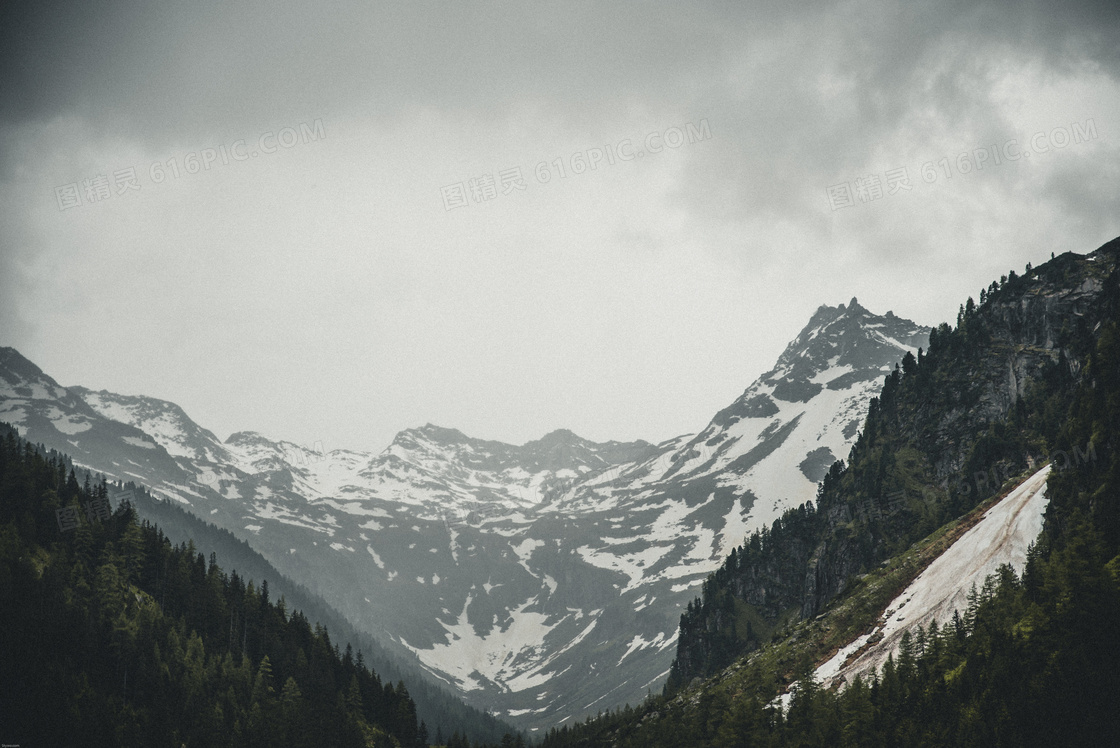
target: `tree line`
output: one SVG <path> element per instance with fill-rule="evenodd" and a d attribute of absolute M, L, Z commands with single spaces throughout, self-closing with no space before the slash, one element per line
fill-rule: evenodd
<path fill-rule="evenodd" d="M 208 559 L 189 541 L 174 546 L 158 527 L 138 520 L 135 509 L 127 500 L 109 511 L 109 483 L 86 474 L 83 481 L 65 456 L 32 446 L 6 426 L 0 439 L 0 605 L 5 612 L 4 643 L 0 657 L 0 741 L 29 745 L 215 746 L 346 746 L 411 748 L 430 745 L 433 740 L 403 682 L 383 681 L 347 643 L 342 649 L 325 628 L 271 595 L 267 580 L 258 583 L 222 569 L 213 553 Z M 466 738 L 454 731 L 448 745 L 470 745 Z"/>

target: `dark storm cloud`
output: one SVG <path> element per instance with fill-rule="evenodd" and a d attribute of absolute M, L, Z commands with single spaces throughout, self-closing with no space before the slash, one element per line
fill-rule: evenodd
<path fill-rule="evenodd" d="M 1092 2 L 1063 6 L 1061 10 L 1038 2 L 939 2 L 896 3 L 872 2 L 806 7 L 767 16 L 768 24 L 753 26 L 746 6 L 730 6 L 724 41 L 728 53 L 723 72 L 739 70 L 738 85 L 727 84 L 711 96 L 710 118 L 725 136 L 718 151 L 696 152 L 680 196 L 697 213 L 715 219 L 795 220 L 803 225 L 820 242 L 827 232 L 825 186 L 856 177 L 860 170 L 881 171 L 908 163 L 908 151 L 925 149 L 930 159 L 943 155 L 929 145 L 945 133 L 959 133 L 961 148 L 982 147 L 1020 134 L 1018 122 L 995 99 L 993 87 L 1001 73 L 1036 64 L 1048 75 L 1075 75 L 1096 70 L 1120 80 L 1120 3 Z M 882 242 L 884 255 L 892 252 L 890 235 L 867 235 L 868 243 Z M 1095 170 L 1093 163 L 1080 160 L 1064 167 Z M 1084 112 L 1067 112 L 1068 120 L 1085 117 Z M 889 143 L 901 153 L 882 153 Z"/>
<path fill-rule="evenodd" d="M 1120 152 L 1115 152 L 1109 162 L 1098 159 L 1089 160 L 1072 153 L 1068 154 L 1048 177 L 1044 189 L 1060 206 L 1062 215 L 1088 233 L 1103 237 L 1109 237 L 1116 233 L 1116 218 L 1120 213 L 1120 193 L 1116 188 L 1120 181 Z M 1079 252 L 1088 251 L 1071 246 L 1067 249 Z"/>
<path fill-rule="evenodd" d="M 1 114 L 6 122 L 40 120 L 71 112 L 111 127 L 126 128 L 141 135 L 204 128 L 239 120 L 253 126 L 293 111 L 302 114 L 354 109 L 364 116 L 391 116 L 408 104 L 493 111 L 532 96 L 581 101 L 634 93 L 653 96 L 682 76 L 716 73 L 719 23 L 706 12 L 687 13 L 639 4 L 539 6 L 531 9 L 523 4 L 415 3 L 392 5 L 348 4 L 320 7 L 294 3 L 195 4 L 172 6 L 117 2 L 96 4 L 48 3 L 7 6 L 0 43 L 6 78 Z"/>
<path fill-rule="evenodd" d="M 834 153 L 865 150 L 880 130 L 894 126 L 920 102 L 954 117 L 977 106 L 970 57 L 999 43 L 1026 49 L 1055 66 L 1077 66 L 1089 59 L 1114 72 L 1120 62 L 1120 33 L 1116 3 L 1065 4 L 1059 12 L 1044 4 L 958 2 L 825 4 L 741 3 L 571 3 L 543 6 L 514 3 L 344 3 L 322 7 L 298 3 L 197 3 L 169 5 L 119 1 L 99 3 L 54 2 L 5 4 L 0 29 L 0 63 L 5 71 L 0 116 L 8 124 L 41 121 L 69 113 L 108 131 L 161 143 L 179 134 L 242 134 L 237 128 L 265 128 L 278 121 L 351 112 L 364 117 L 392 117 L 408 104 L 474 110 L 492 115 L 532 98 L 566 103 L 577 119 L 581 110 L 622 105 L 629 97 L 656 103 L 692 98 L 696 109 L 727 109 L 724 126 L 762 138 L 781 155 L 796 156 L 809 142 Z M 830 112 L 813 85 L 813 75 L 828 71 L 851 80 L 859 129 L 829 131 Z M 924 90 L 915 87 L 931 60 L 949 42 L 961 59 Z"/>
<path fill-rule="evenodd" d="M 1005 249 L 1023 236 L 1042 246 L 1071 226 L 1078 233 L 1060 237 L 1082 251 L 1115 234 L 1120 152 L 1115 143 L 1117 106 L 1108 102 L 1120 76 L 1120 4 L 938 1 L 611 3 L 343 3 L 323 7 L 287 2 L 161 4 L 109 1 L 2 4 L 0 24 L 0 331 L 65 347 L 66 337 L 27 309 L 53 288 L 62 319 L 72 312 L 69 288 L 44 282 L 68 268 L 98 269 L 117 243 L 172 245 L 165 226 L 221 225 L 222 238 L 204 241 L 219 256 L 262 258 L 255 265 L 273 269 L 270 226 L 322 226 L 307 241 L 345 257 L 334 245 L 394 231 L 404 238 L 361 266 L 380 270 L 438 244 L 492 252 L 438 231 L 449 220 L 462 220 L 477 236 L 529 215 L 492 212 L 439 213 L 438 189 L 447 182 L 511 163 L 561 155 L 574 149 L 706 119 L 713 137 L 641 167 L 659 178 L 639 183 L 625 167 L 532 193 L 542 224 L 583 229 L 579 239 L 609 257 L 622 235 L 637 269 L 673 248 L 707 255 L 722 275 L 765 284 L 776 296 L 748 302 L 759 308 L 769 305 L 836 303 L 855 295 L 854 286 L 910 288 L 915 263 L 952 269 L 960 278 L 987 275 L 977 249 L 991 235 Z M 53 187 L 131 164 L 164 163 L 194 150 L 322 119 L 328 135 L 320 150 L 292 150 L 300 180 L 263 178 L 238 193 L 244 173 L 228 169 L 182 183 L 182 193 L 152 186 L 105 206 L 63 213 L 54 206 Z M 854 177 L 1031 134 L 1022 129 L 1052 115 L 1047 128 L 1096 117 L 1099 139 L 1037 160 L 970 175 L 942 188 L 830 214 L 824 188 Z M 959 290 L 941 276 L 913 292 L 923 310 Z M 298 200 L 312 201 L 317 190 L 337 197 L 316 203 L 316 214 L 286 225 Z M 184 280 L 209 277 L 190 262 L 202 249 L 180 242 Z M 1043 89 L 1048 80 L 1084 84 L 1084 102 Z M 443 278 L 435 259 L 399 284 L 412 294 L 426 273 Z M 163 311 L 163 324 L 190 339 L 189 316 Z M 112 282 L 147 283 L 154 258 Z M 1022 113 L 1012 101 L 1037 95 L 1052 109 Z M 604 216 L 588 214 L 580 190 L 602 197 Z M 684 325 L 683 302 L 666 311 L 667 326 Z M 216 300 L 256 293 L 231 281 Z M 204 185 L 243 200 L 203 201 Z M 118 205 L 133 225 L 100 223 Z M 516 268 L 495 263 L 489 273 L 516 279 Z M 517 254 L 526 265 L 545 262 L 541 251 Z M 801 251 L 797 263 L 765 249 Z M 249 337 L 275 334 L 262 322 Z M 532 226 L 515 242 L 536 242 Z M 1018 211 L 1023 204 L 1041 206 L 1032 216 Z M 432 300 L 451 316 L 454 302 Z M 593 293 L 611 294 L 605 281 Z"/>

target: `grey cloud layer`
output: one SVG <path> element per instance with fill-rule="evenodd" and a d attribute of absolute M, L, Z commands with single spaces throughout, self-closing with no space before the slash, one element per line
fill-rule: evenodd
<path fill-rule="evenodd" d="M 291 152 L 319 169 L 299 189 L 330 181 L 338 164 L 316 154 L 345 151 L 343 142 L 420 123 L 396 150 L 407 155 L 489 131 L 501 146 L 485 162 L 447 168 L 447 181 L 513 163 L 517 145 L 501 142 L 504 125 L 546 122 L 537 158 L 563 155 L 555 144 L 579 132 L 575 149 L 638 134 L 619 125 L 641 121 L 645 133 L 706 118 L 713 138 L 682 151 L 673 200 L 698 248 L 740 275 L 772 273 L 773 286 L 814 295 L 812 305 L 850 299 L 862 277 L 886 286 L 934 262 L 942 265 L 988 241 L 1006 247 L 1028 236 L 1044 243 L 1061 233 L 1081 252 L 1115 235 L 1120 195 L 1120 149 L 1115 142 L 1117 102 L 1107 109 L 1102 93 L 1120 82 L 1120 7 L 1114 2 L 913 2 L 612 3 L 342 3 L 322 8 L 291 2 L 153 4 L 138 2 L 4 4 L 0 14 L 0 245 L 0 320 L 14 342 L 60 334 L 17 319 L 29 293 L 23 279 L 67 265 L 66 257 L 92 262 L 75 226 L 105 213 L 50 214 L 50 187 L 133 162 L 78 162 L 83 145 L 102 159 L 133 146 L 142 164 L 322 118 L 328 135 L 320 151 Z M 1085 81 L 1091 97 L 1054 110 L 1050 126 L 1097 117 L 1098 148 L 1063 150 L 1044 171 L 1008 166 L 969 175 L 942 191 L 829 214 L 824 189 L 834 182 L 1023 135 L 1024 120 L 999 88 L 1007 77 L 1041 85 L 1049 79 Z M 384 249 L 390 259 L 361 259 L 369 273 L 429 249 L 429 209 L 438 219 L 438 180 L 429 185 L 419 184 L 428 201 L 393 216 L 416 244 Z M 243 257 L 275 257 L 264 229 L 275 214 L 246 215 L 240 206 L 221 206 L 230 221 L 204 243 L 229 244 Z M 626 224 L 597 236 L 653 258 L 679 237 L 661 227 Z M 367 230 L 361 208 L 328 199 L 306 222 L 321 226 L 328 246 L 338 227 Z M 160 243 L 165 210 L 154 187 L 134 201 L 141 242 Z M 555 225 L 587 222 L 555 183 L 542 198 Z M 798 289 L 815 252 L 836 266 L 811 288 Z M 216 301 L 268 298 L 268 289 L 226 288 L 223 275 Z M 270 209 L 287 214 L 304 192 L 275 186 L 274 191 Z M 365 142 L 370 166 L 350 183 L 329 185 L 340 196 L 379 168 Z M 632 195 L 607 194 L 606 201 L 660 200 L 653 190 Z M 183 276 L 205 277 L 186 257 L 174 259 Z M 186 337 L 190 320 L 163 314 Z M 971 277 L 989 271 L 970 265 L 958 271 Z M 149 282 L 139 270 L 121 283 Z M 1016 224 L 1033 205 L 1035 223 Z M 116 236 L 91 237 L 103 250 Z M 517 249 L 519 263 L 541 261 Z M 415 168 L 407 161 L 391 178 Z M 213 179 L 236 179 L 232 169 Z"/>

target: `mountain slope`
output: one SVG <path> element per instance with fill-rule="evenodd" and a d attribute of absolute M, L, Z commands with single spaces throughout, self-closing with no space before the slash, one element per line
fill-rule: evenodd
<path fill-rule="evenodd" d="M 81 394 L 62 387 L 12 348 L 0 348 L 0 419 L 19 427 L 24 434 L 38 435 L 35 439 L 69 454 L 79 462 L 107 462 L 113 474 L 135 478 L 158 473 L 164 482 L 175 484 L 189 480 L 190 476 L 152 437 L 132 424 L 106 418 L 90 407 Z"/>
<path fill-rule="evenodd" d="M 234 488 L 221 495 L 218 475 L 224 476 L 230 489 L 236 480 L 251 481 L 252 477 L 227 461 L 232 453 L 184 416 L 177 405 L 149 398 L 133 398 L 75 388 L 63 388 L 11 349 L 0 349 L 0 386 L 4 386 L 0 407 L 29 440 L 62 452 L 73 447 L 82 455 L 73 463 L 128 482 L 128 488 L 116 493 L 132 502 L 141 519 L 157 524 L 175 543 L 193 541 L 197 551 L 206 556 L 215 553 L 224 567 L 240 572 L 243 579 L 268 580 L 278 596 L 286 593 L 290 603 L 306 611 L 313 620 L 326 624 L 337 638 L 353 642 L 365 651 L 371 665 L 394 680 L 407 680 L 423 717 L 434 729 L 462 730 L 474 740 L 496 741 L 510 728 L 490 716 L 466 706 L 435 683 L 410 658 L 387 653 L 370 631 L 355 627 L 316 596 L 290 582 L 261 555 L 220 528 L 231 516 L 241 518 Z M 134 423 L 161 424 L 153 438 L 130 424 L 108 420 L 102 410 L 118 417 L 136 419 Z M 158 481 L 160 501 L 134 485 L 134 481 Z M 192 460 L 187 456 L 193 442 L 203 447 L 204 460 Z M 90 408 L 75 392 L 95 400 L 96 407 Z M 80 424 L 83 428 L 75 437 L 69 424 Z M 197 510 L 207 505 L 214 506 L 208 513 Z"/>
<path fill-rule="evenodd" d="M 322 599 L 280 573 L 262 556 L 227 530 L 220 529 L 192 514 L 176 503 L 155 498 L 148 492 L 129 483 L 109 490 L 114 501 L 129 500 L 140 519 L 155 525 L 175 545 L 192 543 L 197 553 L 209 558 L 213 555 L 222 568 L 239 574 L 242 579 L 268 583 L 274 598 L 285 597 L 289 611 L 300 610 L 308 620 L 326 627 L 335 642 L 352 644 L 356 651 L 363 653 L 367 665 L 387 683 L 405 682 L 416 706 L 417 718 L 425 722 L 431 734 L 459 732 L 475 742 L 497 743 L 512 728 L 487 713 L 464 704 L 459 698 L 425 677 L 415 665 L 392 656 L 369 634 L 357 628 Z"/>
<path fill-rule="evenodd" d="M 578 726 L 550 731 L 545 748 L 572 746 L 907 745 L 1111 745 L 1120 741 L 1120 720 L 1112 698 L 1120 684 L 1120 574 L 1120 238 L 1085 256 L 1066 254 L 1019 278 L 1013 272 L 961 307 L 957 328 L 938 327 L 927 356 L 908 357 L 869 406 L 862 432 L 847 461 L 832 466 L 813 505 L 788 512 L 729 556 L 682 618 L 675 684 L 637 709 L 628 708 Z M 769 643 L 747 642 L 736 632 L 773 609 L 802 614 L 780 625 Z M 947 625 L 937 625 L 968 581 L 1007 560 Z M 891 652 L 896 653 L 868 683 L 858 672 Z M 822 690 L 815 672 L 835 683 L 844 663 L 847 688 Z M 1039 528 L 1038 512 L 1044 504 L 1045 519 L 1035 547 L 1024 550 Z M 797 680 L 781 711 L 775 696 Z"/>
<path fill-rule="evenodd" d="M 270 598 L 266 581 L 257 586 L 206 561 L 190 546 L 173 547 L 155 527 L 140 524 L 127 503 L 66 533 L 56 528 L 55 510 L 81 511 L 84 505 L 107 499 L 106 483 L 80 486 L 61 455 L 44 456 L 8 432 L 0 436 L 0 600 L 7 615 L 4 652 L 0 658 L 0 710 L 5 738 L 29 744 L 64 745 L 75 743 L 132 746 L 225 745 L 428 745 L 426 730 L 417 723 L 415 706 L 405 688 L 383 680 L 347 649 L 343 656 L 324 629 Z"/>
<path fill-rule="evenodd" d="M 379 454 L 346 450 L 324 453 L 243 431 L 221 443 L 169 402 L 75 388 L 64 390 L 40 375 L 62 417 L 78 410 L 98 433 L 117 426 L 151 431 L 144 446 L 168 468 L 122 468 L 116 443 L 98 439 L 79 461 L 116 478 L 143 481 L 159 494 L 245 539 L 282 572 L 322 596 L 396 655 L 412 658 L 477 704 L 532 730 L 640 698 L 662 684 L 672 660 L 680 613 L 696 587 L 748 533 L 814 496 L 823 467 L 853 444 L 860 416 L 879 381 L 911 347 L 925 345 L 929 330 L 892 316 L 876 316 L 853 301 L 847 305 L 820 308 L 774 366 L 698 433 L 660 443 L 591 443 L 563 429 L 521 446 L 476 439 L 432 424 L 402 432 Z M 19 364 L 8 367 L 13 393 L 0 402 L 32 440 L 67 445 L 49 423 L 24 417 L 28 402 Z"/>
<path fill-rule="evenodd" d="M 825 687 L 850 682 L 858 676 L 868 679 L 880 670 L 889 657 L 899 658 L 902 639 L 906 633 L 928 628 L 935 621 L 941 628 L 952 623 L 955 614 L 969 609 L 969 595 L 984 587 L 985 580 L 1006 564 L 1021 575 L 1027 562 L 1028 549 L 1040 537 L 1046 505 L 1046 481 L 1052 467 L 1047 465 L 1023 482 L 982 516 L 978 522 L 932 562 L 907 588 L 888 604 L 883 616 L 870 633 L 862 635 L 838 651 L 836 655 L 816 669 L 815 676 Z"/>
<path fill-rule="evenodd" d="M 981 293 L 982 303 L 962 305 L 956 330 L 944 324 L 931 333 L 928 353 L 904 359 L 902 369 L 887 378 L 878 397 L 870 402 L 863 430 L 848 456 L 849 466 L 837 464 L 826 476 L 816 503 L 809 511 L 790 513 L 731 555 L 684 617 L 672 681 L 674 686 L 714 673 L 757 644 L 737 625 L 745 614 L 772 623 L 791 610 L 805 619 L 815 615 L 852 580 L 992 495 L 1010 477 L 1043 460 L 1055 436 L 1054 414 L 1067 407 L 1102 320 L 1107 319 L 1116 280 L 1118 241 L 1085 256 L 1066 254 L 1019 277 L 1013 272 Z M 751 613 L 738 611 L 736 600 L 747 605 Z"/>

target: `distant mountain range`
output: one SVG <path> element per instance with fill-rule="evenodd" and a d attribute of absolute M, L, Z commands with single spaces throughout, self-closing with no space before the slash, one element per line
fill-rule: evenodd
<path fill-rule="evenodd" d="M 928 345 L 929 329 L 890 314 L 876 316 L 853 300 L 847 305 L 820 307 L 773 367 L 697 433 L 662 442 L 593 443 L 562 429 L 520 446 L 476 439 L 432 424 L 403 431 L 380 453 L 346 450 L 321 451 L 243 431 L 223 441 L 191 420 L 175 403 L 59 385 L 11 347 L 0 349 L 0 420 L 14 424 L 26 439 L 69 453 L 76 462 L 121 481 L 135 481 L 245 540 L 282 572 L 320 595 L 399 657 L 415 660 L 478 707 L 531 731 L 626 703 L 662 686 L 674 656 L 681 612 L 700 584 L 751 531 L 768 525 L 784 511 L 813 499 L 829 466 L 852 447 L 872 397 L 905 353 Z"/>

